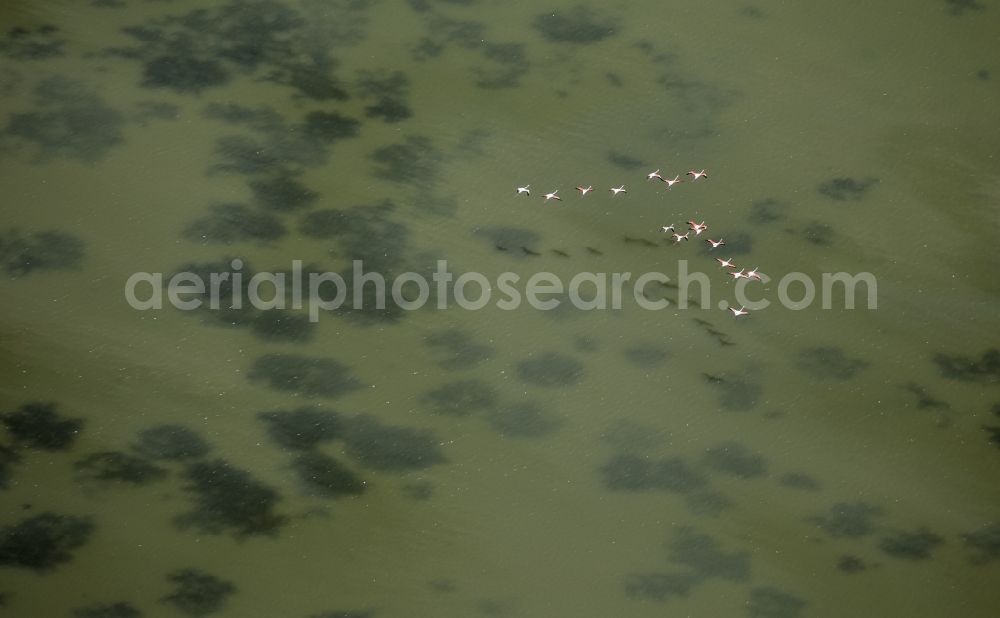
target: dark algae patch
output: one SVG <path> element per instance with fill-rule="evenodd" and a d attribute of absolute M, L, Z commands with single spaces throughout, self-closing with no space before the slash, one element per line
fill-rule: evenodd
<path fill-rule="evenodd" d="M 414 114 L 407 102 L 407 98 L 410 84 L 406 74 L 401 71 L 383 71 L 362 71 L 358 76 L 357 85 L 362 97 L 372 101 L 365 109 L 365 117 L 382 119 L 386 123 L 397 123 L 409 118 Z"/>
<path fill-rule="evenodd" d="M 798 618 L 802 616 L 807 604 L 804 600 L 791 594 L 771 586 L 764 586 L 751 589 L 746 608 L 746 615 L 750 618 Z"/>
<path fill-rule="evenodd" d="M 8 488 L 13 469 L 21 460 L 21 456 L 16 450 L 4 445 L 0 445 L 0 489 L 6 489 Z"/>
<path fill-rule="evenodd" d="M 140 431 L 132 448 L 141 456 L 147 459 L 167 461 L 185 461 L 202 457 L 208 454 L 211 449 L 210 445 L 198 434 L 192 430 L 181 425 L 169 424 L 161 424 Z"/>
<path fill-rule="evenodd" d="M 539 437 L 545 436 L 555 432 L 562 424 L 562 419 L 554 416 L 544 410 L 540 405 L 530 402 L 525 402 L 488 410 L 486 417 L 491 427 L 503 436 L 516 438 Z"/>
<path fill-rule="evenodd" d="M 166 470 L 140 457 L 122 451 L 104 451 L 91 454 L 73 464 L 78 477 L 87 480 L 110 482 L 117 482 L 134 485 L 143 485 L 163 478 L 166 474 Z"/>
<path fill-rule="evenodd" d="M 852 555 L 843 555 L 838 558 L 836 565 L 838 570 L 846 574 L 854 574 L 862 572 L 868 569 L 868 565 L 859 557 Z"/>
<path fill-rule="evenodd" d="M 966 356 L 958 354 L 953 355 L 942 353 L 935 354 L 933 360 L 944 377 L 958 381 L 992 385 L 1000 384 L 1000 349 L 992 348 L 986 350 L 977 358 L 973 356 Z"/>
<path fill-rule="evenodd" d="M 247 205 L 236 203 L 214 204 L 209 207 L 209 213 L 205 216 L 195 220 L 184 229 L 183 236 L 189 240 L 206 243 L 230 244 L 235 242 L 252 241 L 264 243 L 277 240 L 288 233 L 280 218 L 267 212 L 259 212 Z"/>
<path fill-rule="evenodd" d="M 65 417 L 60 414 L 57 404 L 49 402 L 34 402 L 25 404 L 14 410 L 0 415 L 0 419 L 16 442 L 26 447 L 49 451 L 67 450 L 72 446 L 83 426 L 82 419 Z"/>
<path fill-rule="evenodd" d="M 704 458 L 705 463 L 714 470 L 742 479 L 748 479 L 765 475 L 767 471 L 766 460 L 762 455 L 753 452 L 743 445 L 736 442 L 727 442 L 711 448 L 707 449 Z"/>
<path fill-rule="evenodd" d="M 33 29 L 17 26 L 9 29 L 4 35 L 0 36 L 0 55 L 9 59 L 21 61 L 42 60 L 61 56 L 65 54 L 63 47 L 66 41 L 61 36 L 57 27 L 50 25 L 44 25 Z"/>
<path fill-rule="evenodd" d="M 882 514 L 882 508 L 863 502 L 857 502 L 843 502 L 833 505 L 826 514 L 813 517 L 807 520 L 815 524 L 833 538 L 858 538 L 868 536 L 874 532 L 876 526 L 875 522 Z"/>
<path fill-rule="evenodd" d="M 961 538 L 966 547 L 973 550 L 972 561 L 977 564 L 986 564 L 1000 559 L 1000 523 L 991 523 L 974 531 L 962 534 Z"/>
<path fill-rule="evenodd" d="M 925 560 L 931 557 L 931 552 L 945 541 L 942 537 L 924 528 L 921 528 L 911 532 L 903 531 L 896 532 L 882 539 L 879 544 L 880 549 L 888 555 L 896 558 L 914 561 Z"/>
<path fill-rule="evenodd" d="M 619 454 L 612 458 L 600 469 L 605 487 L 613 491 L 636 491 L 659 490 L 680 493 L 687 493 L 705 488 L 708 484 L 707 478 L 683 459 L 675 457 L 670 457 L 659 459 L 630 454 Z"/>
<path fill-rule="evenodd" d="M 818 491 L 822 488 L 822 484 L 816 479 L 810 475 L 798 472 L 793 472 L 782 475 L 779 480 L 782 485 L 792 489 L 807 491 Z"/>
<path fill-rule="evenodd" d="M 252 180 L 249 184 L 253 194 L 255 203 L 267 210 L 280 213 L 307 208 L 315 202 L 319 196 L 301 183 L 291 174 L 285 173 L 273 177 Z"/>
<path fill-rule="evenodd" d="M 370 415 L 359 415 L 345 422 L 345 430 L 344 437 L 347 453 L 362 465 L 370 469 L 393 472 L 422 469 L 447 461 L 440 447 L 441 441 L 431 432 L 427 430 L 387 425 Z"/>
<path fill-rule="evenodd" d="M 283 448 L 293 450 L 308 450 L 322 443 L 336 439 L 342 434 L 343 424 L 340 415 L 332 410 L 315 407 L 302 407 L 288 411 L 271 411 L 259 413 L 258 417 L 266 426 L 267 432 L 272 441 Z"/>
<path fill-rule="evenodd" d="M 295 354 L 269 354 L 258 358 L 253 364 L 248 374 L 250 381 L 263 383 L 275 390 L 288 392 L 309 398 L 323 397 L 328 398 L 339 396 L 360 388 L 360 384 L 352 375 L 348 367 L 333 359 L 309 357 Z"/>
<path fill-rule="evenodd" d="M 760 225 L 764 225 L 782 221 L 788 218 L 788 212 L 791 206 L 786 202 L 773 198 L 766 198 L 752 203 L 747 219 L 751 224 Z"/>
<path fill-rule="evenodd" d="M 574 385 L 582 380 L 584 372 L 583 364 L 571 357 L 557 352 L 548 352 L 535 357 L 519 361 L 516 369 L 519 380 L 529 384 L 545 387 L 553 387 Z"/>
<path fill-rule="evenodd" d="M 362 494 L 366 488 L 366 483 L 349 468 L 332 457 L 316 452 L 305 452 L 297 455 L 294 460 L 292 466 L 304 486 L 310 494 L 324 498 L 332 498 Z"/>
<path fill-rule="evenodd" d="M 865 178 L 859 179 L 848 177 L 836 177 L 819 185 L 818 188 L 819 193 L 835 201 L 859 201 L 865 197 L 869 190 L 875 186 L 879 181 L 875 178 Z"/>
<path fill-rule="evenodd" d="M 190 616 L 205 616 L 222 611 L 229 596 L 236 592 L 236 587 L 230 582 L 195 568 L 188 568 L 172 572 L 168 577 L 174 588 L 173 592 L 162 598 L 163 602 L 171 605 L 181 612 Z"/>
<path fill-rule="evenodd" d="M 749 554 L 745 552 L 729 552 L 722 549 L 713 537 L 700 533 L 689 527 L 682 527 L 675 532 L 673 538 L 667 545 L 668 562 L 682 570 L 663 573 L 639 573 L 626 576 L 623 585 L 627 598 L 650 600 L 662 602 L 689 596 L 693 590 L 703 583 L 715 579 L 738 583 L 749 580 Z"/>
<path fill-rule="evenodd" d="M 763 388 L 759 383 L 755 382 L 744 376 L 731 374 L 717 375 L 707 373 L 702 375 L 706 382 L 717 389 L 720 407 L 729 411 L 746 411 L 754 408 L 761 399 L 763 392 Z"/>
<path fill-rule="evenodd" d="M 985 6 L 976 0 L 944 0 L 948 13 L 953 16 L 961 16 L 968 12 L 973 12 L 985 10 Z"/>
<path fill-rule="evenodd" d="M 103 158 L 115 147 L 125 142 L 123 130 L 127 122 L 125 115 L 107 105 L 97 93 L 84 82 L 61 76 L 53 76 L 43 80 L 35 87 L 33 111 L 12 113 L 0 136 L 1 140 L 11 142 L 19 151 L 23 147 L 35 152 L 35 161 L 41 163 L 60 158 L 73 159 L 87 163 L 93 163 Z"/>
<path fill-rule="evenodd" d="M 25 233 L 15 229 L 10 229 L 0 233 L 0 267 L 10 278 L 19 278 L 27 276 L 37 271 L 77 269 L 84 259 L 84 242 L 77 237 L 69 233 L 53 230 Z"/>
<path fill-rule="evenodd" d="M 238 258 L 234 259 L 227 258 L 216 262 L 190 263 L 179 267 L 176 273 L 192 273 L 206 283 L 203 294 L 193 294 L 189 297 L 202 303 L 193 313 L 201 316 L 208 325 L 245 328 L 260 340 L 302 343 L 312 338 L 316 324 L 311 322 L 305 314 L 279 308 L 282 302 L 291 301 L 290 285 L 283 286 L 289 298 L 271 297 L 281 279 L 289 281 L 289 274 L 280 272 L 270 274 L 259 290 L 260 298 L 274 308 L 255 308 L 249 301 L 250 280 L 257 275 L 249 264 Z M 232 270 L 242 273 L 237 287 L 232 275 L 217 281 L 213 280 L 213 273 L 228 273 Z M 211 291 L 218 287 L 218 307 L 213 309 Z M 304 267 L 302 276 L 307 279 L 310 273 Z M 241 299 L 241 303 L 237 305 L 233 299 Z"/>
<path fill-rule="evenodd" d="M 99 604 L 78 608 L 73 611 L 73 618 L 143 618 L 143 613 L 128 602 L 117 602 L 109 604 Z"/>
<path fill-rule="evenodd" d="M 674 598 L 687 598 L 701 580 L 696 574 L 681 573 L 677 574 L 669 573 L 637 573 L 626 576 L 623 584 L 625 595 L 631 599 L 642 599 L 662 602 Z"/>
<path fill-rule="evenodd" d="M 841 348 L 832 346 L 807 347 L 799 352 L 797 365 L 801 370 L 818 379 L 847 381 L 853 378 L 870 365 L 867 361 L 851 357 Z"/>
<path fill-rule="evenodd" d="M 447 416 L 461 417 L 468 416 L 474 413 L 493 409 L 498 405 L 499 395 L 497 391 L 487 383 L 481 380 L 470 379 L 452 382 L 425 393 L 420 400 L 431 409 L 434 413 Z"/>
<path fill-rule="evenodd" d="M 555 43 L 590 44 L 597 43 L 616 34 L 619 24 L 617 19 L 603 12 L 594 9 L 586 5 L 578 4 L 566 10 L 555 10 L 538 15 L 534 21 L 534 26 L 547 41 Z"/>
<path fill-rule="evenodd" d="M 0 565 L 4 566 L 31 569 L 38 571 L 47 571 L 72 560 L 72 552 L 87 543 L 96 528 L 90 518 L 45 512 L 23 520 L 16 524 L 4 527 L 0 533 Z"/>
<path fill-rule="evenodd" d="M 257 535 L 274 535 L 286 522 L 286 518 L 274 511 L 281 497 L 274 489 L 254 479 L 249 473 L 221 460 L 193 463 L 184 471 L 185 489 L 193 498 L 193 509 L 177 518 L 177 523 L 183 528 L 193 527 L 204 533 L 215 534 L 231 533 L 238 538 Z"/>

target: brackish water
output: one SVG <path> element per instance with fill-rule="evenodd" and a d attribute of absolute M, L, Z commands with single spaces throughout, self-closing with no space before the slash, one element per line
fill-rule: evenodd
<path fill-rule="evenodd" d="M 687 4 L 388 0 L 222 2 L 94 0 L 87 2 L 6 2 L 0 10 L 0 179 L 3 219 L 0 228 L 0 614 L 20 617 L 645 616 L 996 616 L 1000 595 L 1000 342 L 995 324 L 1000 293 L 994 244 L 1000 229 L 1000 5 L 988 0 L 817 4 L 760 1 Z M 645 311 L 627 298 L 621 311 L 446 309 L 334 312 L 312 325 L 298 311 L 135 311 L 124 300 L 125 281 L 133 272 L 224 271 L 234 256 L 250 271 L 285 271 L 295 259 L 321 270 L 345 270 L 353 258 L 388 275 L 428 271 L 442 258 L 457 272 L 503 273 L 676 272 L 680 259 L 712 281 L 709 307 Z M 790 309 L 777 305 L 777 281 L 792 272 L 871 272 L 877 279 L 878 307 Z M 759 268 L 773 280 L 746 288 L 775 304 L 738 320 L 719 308 L 735 291 L 699 238 L 675 248 L 659 226 L 703 218 L 739 265 Z M 711 177 L 671 188 L 644 180 L 653 168 L 672 176 L 694 167 Z M 629 194 L 612 199 L 606 188 L 625 183 Z M 540 195 L 555 188 L 564 201 L 543 203 Z M 651 294 L 677 300 L 677 290 L 664 286 Z M 596 188 L 583 200 L 572 189 L 580 183 Z M 513 188 L 528 182 L 535 193 L 519 198 Z"/>

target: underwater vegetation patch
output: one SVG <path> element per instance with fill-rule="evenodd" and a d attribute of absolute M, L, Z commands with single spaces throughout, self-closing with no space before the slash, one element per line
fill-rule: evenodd
<path fill-rule="evenodd" d="M 675 531 L 674 536 L 667 546 L 668 562 L 685 569 L 681 572 L 665 573 L 644 573 L 628 575 L 624 580 L 624 591 L 628 598 L 661 601 L 689 596 L 693 589 L 705 582 L 714 579 L 720 579 L 731 582 L 746 582 L 749 578 L 749 554 L 745 552 L 728 552 L 722 549 L 713 537 L 698 532 L 690 527 L 684 526 Z"/>
<path fill-rule="evenodd" d="M 662 602 L 674 598 L 683 598 L 688 596 L 701 580 L 697 575 L 686 573 L 639 573 L 626 576 L 623 584 L 625 595 L 631 599 L 642 599 Z"/>
<path fill-rule="evenodd" d="M 222 460 L 192 463 L 184 472 L 186 483 L 184 488 L 193 498 L 193 509 L 175 519 L 180 528 L 193 527 L 204 533 L 215 534 L 231 533 L 238 538 L 257 535 L 273 536 L 288 520 L 274 511 L 281 497 L 275 490 L 253 478 L 250 473 L 237 468 Z"/>
<path fill-rule="evenodd" d="M 761 398 L 763 391 L 762 385 L 746 377 L 732 374 L 716 375 L 706 373 L 702 375 L 707 382 L 718 390 L 719 404 L 723 409 L 733 411 L 746 411 L 755 407 Z"/>
<path fill-rule="evenodd" d="M 388 425 L 384 424 L 372 415 L 361 414 L 344 421 L 344 439 L 346 452 L 360 464 L 371 469 L 385 471 L 401 471 L 421 469 L 446 462 L 441 446 L 441 442 L 434 433 L 428 430 Z"/>
<path fill-rule="evenodd" d="M 626 171 L 634 171 L 644 167 L 647 165 L 644 161 L 623 153 L 615 151 L 612 151 L 607 154 L 607 160 L 612 164 Z"/>
<path fill-rule="evenodd" d="M 364 492 L 367 484 L 349 468 L 334 458 L 319 452 L 305 452 L 297 455 L 293 461 L 292 468 L 297 474 L 300 480 L 310 493 L 319 497 L 330 498 L 353 495 L 358 495 Z"/>
<path fill-rule="evenodd" d="M 661 348 L 650 344 L 639 343 L 624 349 L 624 357 L 631 363 L 641 367 L 655 367 L 664 364 L 670 357 L 669 353 Z"/>
<path fill-rule="evenodd" d="M 143 613 L 128 602 L 117 602 L 109 604 L 97 604 L 75 609 L 73 611 L 73 618 L 143 618 Z"/>
<path fill-rule="evenodd" d="M 554 10 L 538 15 L 535 19 L 533 25 L 547 41 L 554 43 L 593 44 L 602 41 L 616 34 L 620 24 L 618 19 L 605 12 L 597 10 L 583 4 L 577 4 L 567 10 Z"/>
<path fill-rule="evenodd" d="M 286 212 L 305 208 L 311 205 L 318 199 L 319 195 L 300 183 L 292 173 L 282 173 L 271 177 L 252 180 L 249 184 L 253 194 L 255 203 L 264 209 L 276 212 Z"/>
<path fill-rule="evenodd" d="M 666 437 L 663 430 L 628 419 L 616 419 L 601 436 L 602 441 L 617 451 L 624 453 L 643 453 L 653 449 L 664 441 Z"/>
<path fill-rule="evenodd" d="M 835 201 L 859 201 L 880 181 L 876 178 L 863 178 L 859 179 L 848 177 L 837 177 L 820 184 L 817 189 L 819 193 Z"/>
<path fill-rule="evenodd" d="M 808 604 L 802 599 L 772 586 L 763 586 L 752 588 L 746 606 L 746 614 L 751 618 L 797 618 L 803 615 L 803 611 Z"/>
<path fill-rule="evenodd" d="M 584 365 L 572 357 L 556 352 L 548 352 L 532 358 L 528 358 L 518 362 L 516 368 L 518 378 L 525 383 L 543 387 L 553 387 L 574 385 L 582 380 L 584 373 Z"/>
<path fill-rule="evenodd" d="M 961 538 L 966 546 L 975 552 L 972 559 L 975 564 L 985 564 L 996 560 L 1000 560 L 1000 523 L 990 523 L 972 532 L 962 534 Z"/>
<path fill-rule="evenodd" d="M 848 380 L 853 378 L 870 365 L 867 361 L 848 356 L 844 349 L 836 346 L 820 346 L 801 349 L 798 355 L 797 365 L 800 369 L 817 379 Z"/>
<path fill-rule="evenodd" d="M 998 448 L 1000 448 L 1000 425 L 983 426 L 983 428 L 989 435 L 989 441 Z M 1000 421 L 1000 403 L 996 403 L 992 409 L 993 415 Z M 0 469 L 2 469 L 2 463 L 0 463 Z"/>
<path fill-rule="evenodd" d="M 833 505 L 826 514 L 812 517 L 806 520 L 813 523 L 833 538 L 858 538 L 870 535 L 874 532 L 876 519 L 880 517 L 883 511 L 880 507 L 861 501 L 841 502 Z"/>
<path fill-rule="evenodd" d="M 432 412 L 442 415 L 460 417 L 468 416 L 474 413 L 492 409 L 499 404 L 499 392 L 484 381 L 471 379 L 452 382 L 427 392 L 421 398 L 421 403 L 428 406 Z"/>
<path fill-rule="evenodd" d="M 19 445 L 40 450 L 53 451 L 67 450 L 72 447 L 84 424 L 82 419 L 61 416 L 57 404 L 50 402 L 32 402 L 21 405 L 15 410 L 0 414 L 0 420 L 6 427 L 11 436 Z"/>
<path fill-rule="evenodd" d="M 443 368 L 455 371 L 472 368 L 493 358 L 495 350 L 492 346 L 476 342 L 470 333 L 460 329 L 450 329 L 432 333 L 425 338 L 425 344 L 435 352 L 439 354 L 438 364 Z"/>
<path fill-rule="evenodd" d="M 924 528 L 913 531 L 898 531 L 882 539 L 879 544 L 880 549 L 889 556 L 913 561 L 931 558 L 931 552 L 945 541 L 942 537 Z"/>
<path fill-rule="evenodd" d="M 689 527 L 681 527 L 668 545 L 669 559 L 673 564 L 686 567 L 693 573 L 702 578 L 718 578 L 733 582 L 742 582 L 749 579 L 749 553 L 742 551 L 727 552 L 722 549 L 713 537 L 700 533 Z"/>
<path fill-rule="evenodd" d="M 949 14 L 953 16 L 960 16 L 969 11 L 981 11 L 985 9 L 985 6 L 976 0 L 944 0 Z"/>
<path fill-rule="evenodd" d="M 297 176 L 303 169 L 322 165 L 328 161 L 331 147 L 340 140 L 356 137 L 360 131 L 360 121 L 333 111 L 312 111 L 307 113 L 300 122 L 287 122 L 275 110 L 265 107 L 252 107 L 230 103 L 208 105 L 204 112 L 206 117 L 249 128 L 253 133 L 220 137 L 216 142 L 215 153 L 218 162 L 209 169 L 210 173 L 218 172 L 257 176 L 263 181 Z"/>
<path fill-rule="evenodd" d="M 385 200 L 374 204 L 367 204 L 338 209 L 326 209 L 310 212 L 301 219 L 299 229 L 302 234 L 311 238 L 336 240 L 342 252 L 352 259 L 365 259 L 367 268 L 371 262 L 389 266 L 394 265 L 400 260 L 408 242 L 409 232 L 407 226 L 394 221 L 390 217 L 396 210 L 396 205 L 392 201 Z"/>
<path fill-rule="evenodd" d="M 122 451 L 102 451 L 93 453 L 76 462 L 73 467 L 79 479 L 93 481 L 117 482 L 135 485 L 143 485 L 163 478 L 167 474 L 166 470 L 140 457 Z"/>
<path fill-rule="evenodd" d="M 410 82 L 405 73 L 398 71 L 381 70 L 377 71 L 366 70 L 359 73 L 357 80 L 357 86 L 362 98 L 374 101 L 365 108 L 365 115 L 370 118 L 379 118 L 388 123 L 396 123 L 410 118 L 413 113 L 407 102 Z"/>
<path fill-rule="evenodd" d="M 64 49 L 65 39 L 59 37 L 59 28 L 50 24 L 45 24 L 32 29 L 20 26 L 15 26 L 9 29 L 0 39 L 0 56 L 19 61 L 32 60 L 42 60 L 65 55 Z"/>
<path fill-rule="evenodd" d="M 757 225 L 764 225 L 773 223 L 787 219 L 790 206 L 787 202 L 782 201 L 775 198 L 766 198 L 752 203 L 747 219 L 749 223 Z"/>
<path fill-rule="evenodd" d="M 72 560 L 72 552 L 87 543 L 95 530 L 92 518 L 44 512 L 3 528 L 0 532 L 0 566 L 16 567 L 45 572 Z"/>
<path fill-rule="evenodd" d="M 431 138 L 423 135 L 410 135 L 400 142 L 381 146 L 372 152 L 371 159 L 376 165 L 374 173 L 377 178 L 396 183 L 409 185 L 419 188 L 426 188 L 438 182 L 441 177 L 444 158 L 444 153 L 436 146 Z"/>
<path fill-rule="evenodd" d="M 288 411 L 279 410 L 259 413 L 258 417 L 266 426 L 267 432 L 272 441 L 283 448 L 294 450 L 309 450 L 320 444 L 340 437 L 343 427 L 340 415 L 335 411 L 324 408 L 306 406 Z"/>
<path fill-rule="evenodd" d="M 269 213 L 259 212 L 246 205 L 237 203 L 225 203 L 210 206 L 208 215 L 195 220 L 184 229 L 183 236 L 190 241 L 227 244 L 245 241 L 269 242 L 279 239 L 288 232 L 279 218 Z"/>
<path fill-rule="evenodd" d="M 519 86 L 522 78 L 531 67 L 523 44 L 519 43 L 486 42 L 482 47 L 481 54 L 486 64 L 473 68 L 473 74 L 475 78 L 475 85 L 480 88 L 492 90 Z"/>
<path fill-rule="evenodd" d="M 168 88 L 183 94 L 190 93 L 197 94 L 206 88 L 223 85 L 229 81 L 231 76 L 221 63 L 213 59 L 202 59 L 191 56 L 167 54 L 148 59 L 144 64 L 141 85 L 148 88 Z"/>
<path fill-rule="evenodd" d="M 815 478 L 807 474 L 799 472 L 785 473 L 780 477 L 779 482 L 783 485 L 790 488 L 806 491 L 818 491 L 822 488 L 822 484 Z"/>
<path fill-rule="evenodd" d="M 805 224 L 801 228 L 789 230 L 791 233 L 795 233 L 811 244 L 819 246 L 828 246 L 832 244 L 836 236 L 833 227 L 827 224 L 817 221 L 813 221 Z"/>
<path fill-rule="evenodd" d="M 766 459 L 758 453 L 753 452 L 739 442 L 727 442 L 707 449 L 704 458 L 705 463 L 714 470 L 742 479 L 748 479 L 762 476 L 767 473 Z"/>
<path fill-rule="evenodd" d="M 195 568 L 188 568 L 175 571 L 168 576 L 168 580 L 174 585 L 174 591 L 160 600 L 169 604 L 183 613 L 192 616 L 205 616 L 222 610 L 229 596 L 236 592 L 236 587 L 230 582 Z"/>
<path fill-rule="evenodd" d="M 660 490 L 681 493 L 686 493 L 705 488 L 708 484 L 707 478 L 684 460 L 677 457 L 669 457 L 658 459 L 630 454 L 617 454 L 600 469 L 605 487 L 613 491 L 635 491 Z"/>
<path fill-rule="evenodd" d="M 27 276 L 37 271 L 52 270 L 65 270 L 78 268 L 84 257 L 84 243 L 77 236 L 55 230 L 27 233 L 14 229 L 9 229 L 0 233 L 0 267 L 11 278 L 19 278 Z"/>
<path fill-rule="evenodd" d="M 7 489 L 9 485 L 10 480 L 14 466 L 21 461 L 21 456 L 16 450 L 4 445 L 0 445 L 0 489 Z"/>
<path fill-rule="evenodd" d="M 944 377 L 953 380 L 993 385 L 1000 384 L 1000 350 L 993 347 L 983 352 L 979 358 L 957 354 L 953 355 L 942 353 L 935 354 L 933 360 Z"/>
<path fill-rule="evenodd" d="M 169 89 L 182 94 L 195 94 L 226 83 L 237 73 L 291 87 L 297 95 L 319 101 L 344 100 L 348 95 L 336 74 L 337 62 L 331 53 L 336 41 L 329 27 L 331 19 L 342 15 L 342 10 L 318 11 L 314 3 L 302 3 L 307 15 L 285 3 L 271 0 L 252 0 L 248 2 L 232 2 L 150 20 L 144 24 L 125 28 L 124 32 L 133 39 L 133 45 L 107 50 L 112 54 L 140 62 L 142 66 L 142 83 L 143 87 Z M 349 30 L 344 30 L 344 36 L 358 36 Z"/>
<path fill-rule="evenodd" d="M 161 424 L 140 431 L 132 448 L 145 459 L 172 461 L 185 461 L 202 457 L 209 453 L 211 447 L 201 436 L 192 430 L 181 425 L 171 424 Z"/>
<path fill-rule="evenodd" d="M 333 359 L 309 357 L 296 354 L 279 354 L 275 353 L 262 356 L 255 360 L 248 374 L 248 380 L 265 384 L 274 390 L 290 392 L 308 398 L 322 397 L 327 398 L 343 395 L 358 389 L 361 385 L 353 376 L 347 366 Z"/>
<path fill-rule="evenodd" d="M 553 433 L 559 429 L 563 423 L 562 419 L 555 417 L 543 409 L 539 404 L 531 402 L 524 402 L 501 407 L 494 408 L 487 411 L 486 418 L 492 428 L 503 436 L 518 438 L 523 437 L 541 437 Z"/>
<path fill-rule="evenodd" d="M 207 284 L 202 294 L 192 294 L 191 298 L 200 300 L 202 304 L 193 311 L 185 312 L 202 316 L 206 323 L 218 326 L 247 328 L 254 336 L 266 341 L 304 342 L 312 338 L 316 324 L 309 321 L 308 315 L 284 309 L 258 309 L 249 302 L 250 282 L 256 274 L 249 264 L 241 260 L 234 266 L 234 260 L 228 257 L 217 262 L 189 263 L 178 268 L 176 273 L 191 273 Z M 230 276 L 213 283 L 213 274 L 228 273 L 233 270 L 239 271 L 242 275 L 237 285 L 234 281 L 235 277 Z M 213 309 L 211 303 L 211 292 L 213 285 L 218 287 L 219 306 Z M 261 288 L 261 296 L 269 302 L 270 284 L 266 284 Z M 287 285 L 283 287 L 287 296 L 284 300 L 279 298 L 274 302 L 289 301 L 291 296 L 291 286 Z M 290 279 L 290 272 L 273 272 L 276 278 Z M 303 266 L 302 276 L 307 278 L 312 267 Z M 237 307 L 233 299 L 242 299 Z"/>
<path fill-rule="evenodd" d="M 141 101 L 136 104 L 135 110 L 131 115 L 132 119 L 142 126 L 146 126 L 151 120 L 176 120 L 180 118 L 181 111 L 179 106 L 173 104 L 160 101 Z"/>
<path fill-rule="evenodd" d="M 123 130 L 127 122 L 125 115 L 110 107 L 85 82 L 61 76 L 52 76 L 41 81 L 35 86 L 32 111 L 12 113 L 0 135 L 0 140 L 14 146 L 18 150 L 35 151 L 35 163 L 44 163 L 57 158 L 73 159 L 91 164 L 105 157 L 111 149 L 125 142 Z"/>
<path fill-rule="evenodd" d="M 841 555 L 837 561 L 837 569 L 846 574 L 853 574 L 862 572 L 868 569 L 868 565 L 861 558 L 853 555 Z"/>

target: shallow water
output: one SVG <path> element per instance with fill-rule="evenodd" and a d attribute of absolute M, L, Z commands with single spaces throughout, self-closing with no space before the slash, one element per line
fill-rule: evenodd
<path fill-rule="evenodd" d="M 0 10 L 2 252 L 0 358 L 1 447 L 0 614 L 15 616 L 366 616 L 564 616 L 745 615 L 753 617 L 995 615 L 1000 549 L 1000 340 L 993 325 L 1000 289 L 991 243 L 1000 229 L 997 31 L 1000 7 L 991 2 L 851 3 L 825 7 L 766 2 L 668 7 L 653 2 L 607 4 L 360 0 L 239 3 L 123 1 L 8 3 Z M 627 298 L 621 311 L 459 309 L 324 315 L 315 327 L 254 314 L 133 310 L 124 300 L 125 281 L 134 271 L 171 272 L 236 256 L 254 270 L 288 270 L 293 259 L 334 271 L 360 256 L 394 275 L 448 259 L 452 272 L 504 273 L 677 272 L 679 259 L 710 277 L 710 307 L 644 311 Z M 773 279 L 756 290 L 775 304 L 738 321 L 717 306 L 734 294 L 699 239 L 679 248 L 664 244 L 660 225 L 706 219 L 742 266 L 758 266 Z M 777 281 L 790 272 L 872 272 L 878 280 L 878 309 L 790 310 L 777 305 Z M 666 189 L 643 180 L 650 169 L 681 173 L 707 167 L 711 178 Z M 543 203 L 539 194 L 558 188 L 564 201 Z M 581 182 L 596 187 L 583 201 L 571 189 Z M 625 183 L 630 193 L 612 199 L 605 188 Z M 191 431 L 143 434 L 166 424 Z M 535 190 L 530 199 L 513 195 L 526 182 Z"/>

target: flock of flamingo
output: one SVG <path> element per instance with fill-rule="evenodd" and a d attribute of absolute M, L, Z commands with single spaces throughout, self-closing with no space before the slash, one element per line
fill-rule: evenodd
<path fill-rule="evenodd" d="M 687 222 L 689 230 L 682 234 L 676 231 L 674 224 L 665 225 L 661 227 L 662 232 L 671 234 L 675 244 L 690 240 L 690 233 L 699 236 L 709 228 L 705 221 L 699 222 L 692 220 Z M 761 274 L 756 266 L 751 270 L 739 269 L 731 259 L 724 259 L 716 257 L 715 259 L 724 270 L 735 280 L 744 279 L 761 281 Z M 665 178 L 658 169 L 645 175 L 648 181 L 658 180 L 667 184 L 668 190 L 682 181 L 678 174 L 673 179 Z M 693 170 L 688 171 L 686 175 L 692 177 L 692 182 L 703 178 L 708 179 L 707 171 L 703 169 L 699 171 Z M 717 240 L 706 237 L 705 241 L 709 246 L 710 250 L 718 248 L 726 244 L 722 237 Z M 551 200 L 562 201 L 557 189 L 543 195 L 545 203 Z M 628 193 L 625 185 L 608 189 L 613 197 Z M 579 192 L 581 197 L 585 197 L 594 190 L 592 186 L 578 186 L 574 189 Z M 530 185 L 516 187 L 516 194 L 528 197 L 531 193 Z M 736 317 L 748 315 L 749 311 L 742 307 L 738 309 L 734 307 L 727 308 Z"/>

